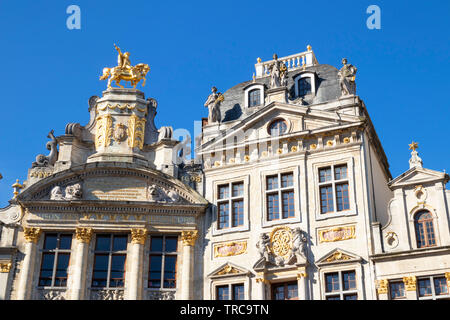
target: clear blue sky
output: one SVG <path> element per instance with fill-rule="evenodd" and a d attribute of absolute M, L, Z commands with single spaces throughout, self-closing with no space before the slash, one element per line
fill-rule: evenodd
<path fill-rule="evenodd" d="M 208 115 L 203 104 L 213 84 L 222 92 L 237 83 L 251 79 L 257 56 L 267 61 L 275 51 L 280 57 L 304 51 L 307 45 L 311 45 L 319 62 L 340 67 L 341 58 L 345 57 L 358 68 L 357 92 L 365 102 L 389 161 L 393 178 L 407 170 L 410 156 L 408 145 L 412 140 L 419 142 L 419 154 L 426 168 L 450 171 L 449 125 L 450 59 L 450 1 L 380 1 L 376 0 L 334 1 L 315 0 L 275 1 L 91 1 L 84 0 L 32 1 L 0 1 L 0 51 L 1 71 L 0 84 L 2 119 L 0 130 L 0 173 L 4 176 L 0 183 L 0 207 L 5 207 L 12 194 L 12 185 L 17 177 L 22 183 L 37 154 L 46 153 L 47 133 L 53 128 L 56 136 L 64 134 L 66 123 L 77 122 L 85 126 L 89 119 L 87 101 L 91 95 L 101 95 L 107 83 L 98 79 L 103 67 L 115 66 L 117 57 L 113 43 L 130 52 L 132 65 L 143 61 L 151 66 L 144 91 L 147 97 L 155 97 L 159 102 L 156 126 L 168 125 L 193 131 L 193 122 Z M 67 8 L 71 3 L 81 7 L 81 30 L 70 30 L 66 28 Z M 381 30 L 368 30 L 366 7 L 376 3 L 381 9 Z"/>

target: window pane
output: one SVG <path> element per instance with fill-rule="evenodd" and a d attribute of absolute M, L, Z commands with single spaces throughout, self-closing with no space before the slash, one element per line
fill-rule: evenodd
<path fill-rule="evenodd" d="M 342 166 L 337 166 L 334 168 L 335 172 L 335 179 L 338 180 L 343 179 L 347 179 L 347 166 L 345 165 L 340 165 Z"/>
<path fill-rule="evenodd" d="M 244 224 L 243 217 L 244 217 L 244 213 L 243 200 L 239 200 L 237 201 L 233 201 L 233 218 L 232 223 L 233 227 L 240 226 Z"/>
<path fill-rule="evenodd" d="M 433 295 L 432 294 L 432 292 L 430 279 L 426 278 L 428 279 L 419 279 L 418 281 L 419 291 L 419 295 L 420 297 Z"/>
<path fill-rule="evenodd" d="M 331 173 L 331 167 L 329 167 L 325 168 L 319 169 L 319 182 L 325 182 L 330 181 L 332 180 Z"/>
<path fill-rule="evenodd" d="M 233 300 L 244 300 L 245 298 L 244 289 L 244 285 L 242 284 L 236 284 L 232 286 L 233 290 Z"/>
<path fill-rule="evenodd" d="M 288 283 L 287 288 L 288 299 L 297 299 L 298 297 L 298 288 L 297 284 L 289 284 Z"/>
<path fill-rule="evenodd" d="M 123 235 L 119 236 L 114 236 L 113 247 L 113 251 L 123 251 L 127 249 L 127 245 L 128 237 L 129 236 Z"/>
<path fill-rule="evenodd" d="M 176 252 L 177 250 L 177 246 L 178 238 L 176 237 L 166 237 L 165 240 L 165 252 Z"/>
<path fill-rule="evenodd" d="M 445 277 L 436 277 L 434 278 L 435 294 L 438 295 L 446 295 L 448 294 L 448 290 L 447 281 Z"/>
<path fill-rule="evenodd" d="M 164 288 L 175 288 L 176 286 L 176 263 L 177 257 L 175 256 L 171 256 L 167 255 L 165 256 L 164 267 Z"/>
<path fill-rule="evenodd" d="M 96 245 L 95 250 L 98 251 L 109 251 L 110 249 L 111 239 L 111 235 L 97 235 L 96 238 Z"/>
<path fill-rule="evenodd" d="M 311 78 L 309 77 L 302 77 L 304 78 L 300 78 L 298 83 L 299 89 L 299 95 L 302 96 L 306 95 L 311 93 Z"/>
<path fill-rule="evenodd" d="M 44 249 L 47 250 L 51 250 L 56 248 L 57 246 L 57 234 L 46 234 L 45 238 Z"/>
<path fill-rule="evenodd" d="M 293 217 L 295 216 L 294 201 L 294 191 L 285 191 L 283 192 L 282 193 L 282 202 L 283 200 L 282 206 L 283 210 L 282 212 L 283 218 L 288 218 Z"/>
<path fill-rule="evenodd" d="M 357 300 L 357 294 L 347 294 L 345 295 L 344 296 L 344 300 Z"/>
<path fill-rule="evenodd" d="M 244 192 L 244 187 L 243 183 L 234 183 L 232 186 L 232 196 L 235 197 L 239 196 L 243 196 Z"/>
<path fill-rule="evenodd" d="M 104 255 L 96 254 L 94 260 L 94 267 L 92 285 L 94 287 L 105 287 L 107 284 L 107 277 L 108 269 L 109 257 L 108 255 Z"/>
<path fill-rule="evenodd" d="M 339 277 L 337 272 L 335 273 L 330 273 L 325 275 L 326 287 L 326 292 L 330 292 L 339 291 Z"/>
<path fill-rule="evenodd" d="M 293 174 L 291 173 L 287 173 L 289 174 L 282 174 L 281 177 L 281 185 L 283 188 L 288 187 L 294 186 L 293 185 Z"/>
<path fill-rule="evenodd" d="M 402 281 L 398 281 L 400 282 L 394 282 L 390 283 L 389 282 L 391 299 L 393 299 L 405 297 L 405 293 L 404 282 Z"/>
<path fill-rule="evenodd" d="M 346 272 L 342 272 L 343 284 L 344 289 L 342 290 L 349 290 L 356 289 L 356 281 L 355 272 L 353 271 L 350 271 Z"/>
<path fill-rule="evenodd" d="M 333 202 L 332 187 L 330 186 L 322 186 L 324 187 L 320 187 L 321 209 L 321 213 L 333 212 L 334 211 L 333 206 Z"/>
<path fill-rule="evenodd" d="M 327 295 L 326 300 L 340 300 L 340 296 L 328 296 Z"/>
<path fill-rule="evenodd" d="M 151 244 L 150 251 L 155 252 L 162 252 L 163 250 L 163 237 L 156 236 L 152 236 L 151 239 Z"/>
<path fill-rule="evenodd" d="M 249 92 L 249 106 L 251 107 L 260 105 L 260 90 L 258 89 L 254 89 Z"/>
<path fill-rule="evenodd" d="M 279 136 L 285 133 L 287 129 L 287 127 L 286 123 L 282 120 L 277 120 L 270 124 L 269 129 L 269 131 L 270 135 L 275 136 Z"/>
<path fill-rule="evenodd" d="M 268 220 L 274 220 L 279 219 L 279 201 L 278 194 L 271 194 L 267 195 L 267 204 Z"/>
<path fill-rule="evenodd" d="M 225 203 L 223 203 L 219 204 L 219 224 L 218 228 L 221 229 L 230 227 L 229 226 L 229 203 L 227 202 Z"/>
<path fill-rule="evenodd" d="M 336 187 L 336 192 L 337 210 L 340 211 L 346 210 L 350 209 L 349 200 L 348 183 L 343 183 L 345 184 L 337 184 Z"/>
<path fill-rule="evenodd" d="M 55 281 L 54 285 L 57 286 L 66 286 L 67 282 L 67 269 L 69 265 L 70 254 L 68 253 L 59 253 L 58 256 L 57 267 L 55 277 Z"/>
<path fill-rule="evenodd" d="M 267 190 L 271 190 L 279 188 L 278 187 L 278 176 L 274 175 L 276 176 L 269 176 L 266 178 L 267 182 Z"/>
<path fill-rule="evenodd" d="M 59 248 L 62 249 L 71 249 L 72 237 L 71 233 L 66 235 L 61 235 L 60 238 Z"/>
<path fill-rule="evenodd" d="M 217 300 L 229 300 L 229 292 L 228 285 L 224 286 L 220 286 L 216 287 L 217 293 Z"/>
<path fill-rule="evenodd" d="M 160 255 L 150 255 L 149 272 L 149 281 L 148 286 L 151 288 L 160 288 L 161 286 L 161 280 L 162 260 L 162 256 Z"/>
<path fill-rule="evenodd" d="M 218 187 L 219 188 L 218 192 L 219 191 L 218 199 L 224 199 L 229 198 L 229 186 L 227 185 L 223 185 Z"/>
<path fill-rule="evenodd" d="M 274 291 L 274 300 L 285 300 L 284 287 L 284 285 L 279 286 L 275 287 L 273 293 Z"/>
<path fill-rule="evenodd" d="M 54 260 L 55 254 L 53 253 L 44 253 L 42 257 L 41 269 L 40 274 L 39 285 L 42 286 L 51 286 L 53 270 L 54 266 Z"/>

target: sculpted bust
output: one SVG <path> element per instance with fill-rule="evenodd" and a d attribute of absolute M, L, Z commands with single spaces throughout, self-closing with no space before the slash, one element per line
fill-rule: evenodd
<path fill-rule="evenodd" d="M 73 185 L 71 185 L 66 187 L 65 192 L 65 199 L 68 200 L 74 200 L 81 199 L 82 195 L 82 191 L 81 184 L 77 183 Z"/>

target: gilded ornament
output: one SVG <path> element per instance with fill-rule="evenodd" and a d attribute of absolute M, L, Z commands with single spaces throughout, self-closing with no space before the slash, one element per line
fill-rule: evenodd
<path fill-rule="evenodd" d="M 19 183 L 19 179 L 16 179 L 16 181 L 12 186 L 14 190 L 13 192 L 14 196 L 15 199 L 19 193 L 19 190 L 23 188 L 24 187 L 23 185 Z"/>
<path fill-rule="evenodd" d="M 330 141 L 327 141 L 326 145 L 331 147 L 332 145 L 333 147 L 333 141 L 329 140 Z"/>
<path fill-rule="evenodd" d="M 410 276 L 408 277 L 403 277 L 403 281 L 405 285 L 406 290 L 409 291 L 414 291 L 416 290 L 416 286 L 417 278 L 414 276 Z"/>
<path fill-rule="evenodd" d="M 411 142 L 413 143 L 409 144 L 409 150 L 411 150 L 416 151 L 414 150 L 418 149 L 418 143 L 413 141 Z"/>
<path fill-rule="evenodd" d="M 37 243 L 41 234 L 41 229 L 36 227 L 24 227 L 24 236 L 27 242 Z"/>
<path fill-rule="evenodd" d="M 280 148 L 278 149 L 277 150 L 277 154 L 282 154 L 283 152 L 284 151 Z"/>
<path fill-rule="evenodd" d="M 133 228 L 135 229 L 131 229 L 131 233 L 132 243 L 135 244 L 144 244 L 148 233 L 147 229 L 143 229 Z"/>
<path fill-rule="evenodd" d="M 12 265 L 11 261 L 0 261 L 0 273 L 8 273 L 10 270 L 12 266 Z"/>
<path fill-rule="evenodd" d="M 217 275 L 237 274 L 239 273 L 239 270 L 238 270 L 229 264 L 226 264 L 218 273 L 217 271 Z"/>
<path fill-rule="evenodd" d="M 218 167 L 222 164 L 218 161 L 215 161 L 214 163 L 214 167 Z"/>
<path fill-rule="evenodd" d="M 104 114 L 106 115 L 101 115 L 97 117 L 96 122 L 96 129 L 95 144 L 96 148 L 105 147 L 109 146 L 113 132 L 112 125 L 113 120 L 110 114 Z"/>
<path fill-rule="evenodd" d="M 446 272 L 445 275 L 445 277 L 447 281 L 447 286 L 450 287 L 450 272 Z"/>
<path fill-rule="evenodd" d="M 198 231 L 196 230 L 192 230 L 194 231 L 182 231 L 181 238 L 185 246 L 194 246 L 195 244 L 195 242 L 198 236 Z"/>
<path fill-rule="evenodd" d="M 311 144 L 310 148 L 311 146 L 311 149 L 315 150 L 317 147 L 317 145 L 315 144 Z"/>
<path fill-rule="evenodd" d="M 117 123 L 114 130 L 114 140 L 120 144 L 122 142 L 127 138 L 127 134 L 125 125 L 121 123 Z"/>
<path fill-rule="evenodd" d="M 348 226 L 344 227 L 337 227 L 319 231 L 319 241 L 320 243 L 325 242 L 332 242 L 351 239 L 355 239 L 356 237 L 355 230 L 355 226 Z"/>
<path fill-rule="evenodd" d="M 350 138 L 346 137 L 343 139 L 344 144 L 345 143 L 346 144 L 350 143 Z"/>
<path fill-rule="evenodd" d="M 340 251 L 335 251 L 331 256 L 326 259 L 327 262 L 332 262 L 336 261 L 349 260 L 351 259 L 351 257 L 345 254 Z"/>
<path fill-rule="evenodd" d="M 244 157 L 244 161 L 248 162 L 249 160 L 250 162 L 250 156 L 249 155 L 245 155 Z"/>
<path fill-rule="evenodd" d="M 291 148 L 291 152 L 297 152 L 298 151 L 298 147 L 296 146 L 292 146 Z"/>
<path fill-rule="evenodd" d="M 292 244 L 293 236 L 291 229 L 288 227 L 280 226 L 282 227 L 277 227 L 273 229 L 269 236 L 270 240 L 270 250 L 276 257 L 280 257 L 285 260 L 288 258 L 292 248 Z"/>
<path fill-rule="evenodd" d="M 389 281 L 386 279 L 380 279 L 382 280 L 377 280 L 376 285 L 377 283 L 377 290 L 378 294 L 387 294 L 388 292 L 388 287 Z"/>
<path fill-rule="evenodd" d="M 76 240 L 77 240 L 84 243 L 89 243 L 93 235 L 92 228 L 81 227 L 77 227 L 79 228 L 76 228 L 75 233 Z"/>
<path fill-rule="evenodd" d="M 127 131 L 128 135 L 128 146 L 131 148 L 137 147 L 142 150 L 143 149 L 144 141 L 145 127 L 146 119 L 144 118 L 140 118 L 137 116 L 133 114 L 134 115 L 131 115 L 128 121 L 128 127 Z"/>
<path fill-rule="evenodd" d="M 214 256 L 215 258 L 220 257 L 224 257 L 240 255 L 241 254 L 246 253 L 247 247 L 247 241 L 234 241 L 226 243 L 215 245 L 214 248 Z"/>

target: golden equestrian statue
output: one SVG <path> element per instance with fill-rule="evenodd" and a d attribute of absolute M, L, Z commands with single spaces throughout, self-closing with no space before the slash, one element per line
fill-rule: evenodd
<path fill-rule="evenodd" d="M 120 83 L 121 80 L 130 81 L 131 84 L 135 89 L 138 82 L 143 79 L 142 86 L 145 86 L 146 78 L 145 78 L 150 69 L 149 65 L 142 63 L 138 64 L 135 66 L 131 66 L 129 56 L 130 56 L 129 52 L 122 53 L 119 47 L 114 44 L 115 49 L 118 51 L 118 66 L 111 68 L 104 68 L 102 77 L 101 75 L 99 80 L 105 80 L 109 77 L 107 88 L 111 90 L 111 82 L 115 81 L 117 86 L 124 88 Z"/>

